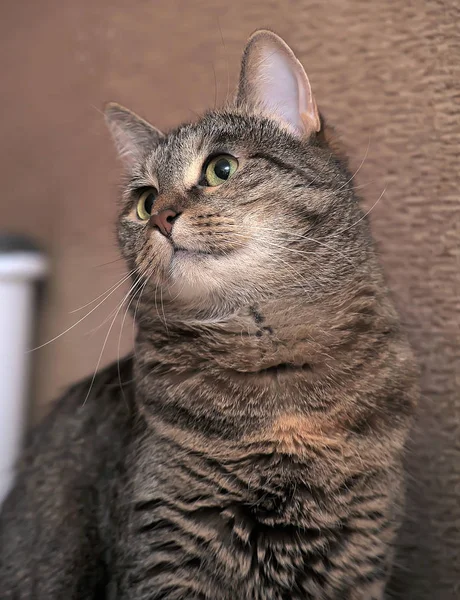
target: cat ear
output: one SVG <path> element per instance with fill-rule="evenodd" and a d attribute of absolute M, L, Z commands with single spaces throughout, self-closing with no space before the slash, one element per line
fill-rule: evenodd
<path fill-rule="evenodd" d="M 129 168 L 139 161 L 150 151 L 156 147 L 163 135 L 160 131 L 138 116 L 129 110 L 115 103 L 110 103 L 106 105 L 104 113 L 106 121 L 115 143 L 119 155 Z"/>
<path fill-rule="evenodd" d="M 250 109 L 261 110 L 293 129 L 296 134 L 302 136 L 308 136 L 321 130 L 321 121 L 308 78 L 301 64 L 287 44 L 278 36 L 272 32 L 264 30 L 258 30 L 251 36 L 246 46 L 243 56 L 237 100 L 237 106 L 245 106 Z"/>

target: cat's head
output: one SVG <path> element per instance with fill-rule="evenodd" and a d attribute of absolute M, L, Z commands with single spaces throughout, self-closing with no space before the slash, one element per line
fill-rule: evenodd
<path fill-rule="evenodd" d="M 106 110 L 107 120 L 120 154 L 126 164 L 128 177 L 122 200 L 118 226 L 121 249 L 134 273 L 135 293 L 145 285 L 145 291 L 186 310 L 221 313 L 273 297 L 303 297 L 307 301 L 335 292 L 341 284 L 365 260 L 367 233 L 353 192 L 347 167 L 331 148 L 304 69 L 287 45 L 276 34 L 259 30 L 250 38 L 243 56 L 239 88 L 234 103 L 223 110 L 210 112 L 195 123 L 183 125 L 167 134 L 162 133 L 142 119 L 116 104 L 109 104 Z"/>

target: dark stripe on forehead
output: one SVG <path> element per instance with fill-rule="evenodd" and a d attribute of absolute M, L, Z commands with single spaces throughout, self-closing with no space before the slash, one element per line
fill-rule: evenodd
<path fill-rule="evenodd" d="M 278 158 L 261 152 L 258 152 L 249 156 L 250 159 L 262 159 L 275 165 L 281 170 L 296 174 L 306 181 L 305 184 L 296 184 L 296 187 L 301 187 L 319 189 L 330 188 L 330 181 L 324 181 L 318 173 L 312 172 L 308 172 L 301 168 L 289 164 Z"/>

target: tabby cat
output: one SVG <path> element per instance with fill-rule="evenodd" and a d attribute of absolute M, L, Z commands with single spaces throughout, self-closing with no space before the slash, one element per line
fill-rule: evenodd
<path fill-rule="evenodd" d="M 238 91 L 233 104 L 165 134 L 117 104 L 107 105 L 106 118 L 128 173 L 118 217 L 118 239 L 132 277 L 130 297 L 138 331 L 133 355 L 98 372 L 92 385 L 89 379 L 73 385 L 31 437 L 20 464 L 16 485 L 4 504 L 0 525 L 0 586 L 2 599 L 79 600 L 345 600 L 382 599 L 391 567 L 395 537 L 401 517 L 403 478 L 401 463 L 404 443 L 417 395 L 413 359 L 385 286 L 365 216 L 361 211 L 347 163 L 319 112 L 305 71 L 288 46 L 272 32 L 258 31 L 251 37 L 244 52 Z"/>

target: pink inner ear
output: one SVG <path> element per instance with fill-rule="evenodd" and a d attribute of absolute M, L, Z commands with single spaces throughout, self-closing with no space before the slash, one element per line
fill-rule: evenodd
<path fill-rule="evenodd" d="M 266 46 L 262 51 L 258 68 L 258 80 L 256 84 L 259 89 L 260 100 L 267 109 L 282 120 L 294 127 L 298 131 L 303 131 L 304 127 L 301 116 L 299 101 L 299 85 L 297 77 L 291 61 L 283 53 Z"/>

